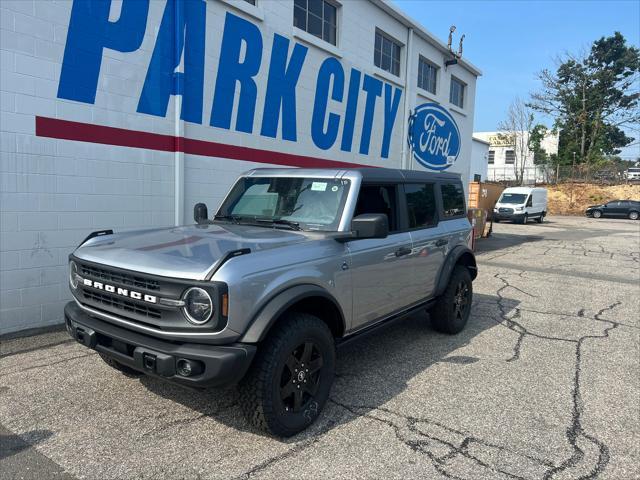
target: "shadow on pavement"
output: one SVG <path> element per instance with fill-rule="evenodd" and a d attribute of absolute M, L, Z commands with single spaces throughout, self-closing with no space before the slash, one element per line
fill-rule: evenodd
<path fill-rule="evenodd" d="M 475 294 L 471 317 L 464 331 L 454 336 L 437 333 L 432 329 L 426 313 L 416 313 L 394 323 L 388 327 L 338 349 L 336 365 L 336 380 L 330 397 L 352 405 L 364 404 L 372 406 L 381 406 L 403 392 L 414 377 L 439 362 L 444 362 L 464 365 L 476 362 L 478 358 L 456 355 L 449 358 L 449 354 L 465 346 L 477 335 L 498 325 L 496 321 L 500 316 L 497 297 L 492 295 Z M 144 376 L 139 380 L 150 391 L 201 413 L 237 430 L 261 434 L 248 425 L 237 406 L 235 389 L 215 390 L 191 390 L 150 377 Z M 322 429 L 312 427 L 290 439 L 282 439 L 286 443 L 296 442 L 350 421 L 351 417 L 326 419 L 328 405 L 317 421 L 326 426 Z M 516 300 L 500 298 L 503 309 L 511 310 L 520 303 Z"/>

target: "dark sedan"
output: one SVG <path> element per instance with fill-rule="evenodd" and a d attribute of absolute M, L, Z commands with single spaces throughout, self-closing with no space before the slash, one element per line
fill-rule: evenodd
<path fill-rule="evenodd" d="M 587 208 L 585 212 L 586 216 L 597 218 L 605 217 L 620 218 L 628 218 L 636 221 L 640 215 L 640 202 L 631 200 L 615 200 L 604 204 L 591 206 Z"/>

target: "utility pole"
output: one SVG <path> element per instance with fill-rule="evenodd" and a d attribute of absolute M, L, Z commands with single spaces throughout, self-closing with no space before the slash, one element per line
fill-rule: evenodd
<path fill-rule="evenodd" d="M 573 205 L 573 194 L 575 186 L 575 163 L 576 151 L 572 152 L 573 156 L 571 181 L 570 200 L 570 207 L 574 206 Z"/>

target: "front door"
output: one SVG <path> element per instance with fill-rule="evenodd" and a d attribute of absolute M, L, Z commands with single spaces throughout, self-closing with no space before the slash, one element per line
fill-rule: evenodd
<path fill-rule="evenodd" d="M 386 239 L 367 239 L 355 240 L 347 243 L 351 257 L 353 308 L 353 317 L 352 328 L 356 330 L 385 316 L 407 305 L 406 290 L 411 281 L 411 237 L 408 231 L 401 231 L 398 213 L 399 185 L 369 185 L 365 184 L 361 188 L 354 216 L 367 213 L 382 213 L 388 216 L 390 233 Z"/>
<path fill-rule="evenodd" d="M 404 188 L 408 217 L 408 225 L 412 239 L 412 283 L 408 289 L 408 293 L 411 297 L 411 303 L 419 302 L 433 296 L 439 271 L 444 261 L 445 250 L 448 244 L 447 233 L 443 224 L 439 224 L 438 213 L 434 184 L 405 184 Z"/>

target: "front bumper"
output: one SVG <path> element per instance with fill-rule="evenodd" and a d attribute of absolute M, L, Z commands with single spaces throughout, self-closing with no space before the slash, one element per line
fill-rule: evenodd
<path fill-rule="evenodd" d="M 245 374 L 256 352 L 256 345 L 236 343 L 221 346 L 165 341 L 128 330 L 88 315 L 74 302 L 69 302 L 64 309 L 66 325 L 70 335 L 80 343 L 114 359 L 120 363 L 140 372 L 192 387 L 224 386 L 238 382 Z M 176 362 L 180 359 L 186 359 L 201 367 L 201 372 L 187 377 L 179 375 L 176 370 Z"/>
<path fill-rule="evenodd" d="M 493 218 L 499 220 L 499 221 L 503 220 L 522 221 L 524 218 L 524 212 L 516 213 L 502 213 L 493 211 Z"/>

